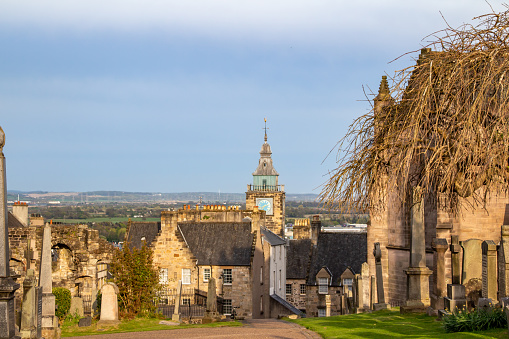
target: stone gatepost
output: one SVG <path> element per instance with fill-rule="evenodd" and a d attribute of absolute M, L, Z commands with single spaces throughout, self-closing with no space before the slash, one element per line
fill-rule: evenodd
<path fill-rule="evenodd" d="M 39 278 L 39 286 L 42 287 L 42 335 L 48 339 L 60 337 L 58 325 L 58 319 L 55 315 L 55 297 L 52 293 L 52 269 L 51 246 L 51 227 L 49 223 L 46 223 L 44 227 L 41 254 Z"/>
<path fill-rule="evenodd" d="M 100 320 L 97 325 L 105 325 L 109 326 L 111 325 L 115 325 L 119 323 L 118 298 L 119 290 L 115 283 L 109 282 L 102 287 L 101 292 L 102 297 L 101 302 L 101 307 Z"/>
<path fill-rule="evenodd" d="M 499 268 L 499 274 L 498 279 L 499 287 L 498 285 L 499 294 L 499 298 L 509 297 L 509 225 L 502 225 L 501 228 L 501 242 L 499 248 L 498 262 Z"/>
<path fill-rule="evenodd" d="M 172 321 L 181 322 L 180 305 L 181 301 L 182 287 L 182 280 L 179 280 L 177 292 L 177 296 L 175 299 L 175 303 L 174 312 L 172 316 Z"/>
<path fill-rule="evenodd" d="M 487 298 L 493 300 L 497 300 L 497 262 L 496 245 L 494 241 L 490 240 L 487 240 L 482 243 L 482 297 Z"/>
<path fill-rule="evenodd" d="M 377 311 L 378 310 L 387 309 L 389 305 L 385 303 L 385 299 L 383 282 L 382 261 L 381 263 L 382 255 L 381 249 L 380 247 L 380 243 L 376 242 L 374 245 L 373 255 L 375 256 L 376 270 L 376 288 L 378 300 L 378 303 L 373 304 L 373 310 Z"/>
<path fill-rule="evenodd" d="M 431 305 L 434 310 L 444 309 L 444 297 L 446 297 L 447 287 L 446 281 L 445 264 L 445 253 L 449 247 L 446 239 L 442 238 L 434 238 L 432 244 L 434 251 L 434 271 L 433 280 L 434 284 L 433 289 L 433 294 L 431 298 Z"/>
<path fill-rule="evenodd" d="M 415 187 L 413 193 L 413 205 L 411 208 L 411 240 L 410 267 L 406 270 L 407 276 L 407 300 L 404 306 L 400 308 L 401 313 L 414 312 L 425 312 L 430 305 L 429 288 L 429 276 L 433 273 L 426 265 L 425 229 L 424 216 L 424 199 L 421 187 Z"/>
<path fill-rule="evenodd" d="M 21 319 L 20 334 L 22 338 L 37 338 L 37 312 L 36 287 L 37 283 L 36 280 L 35 273 L 33 269 L 28 269 L 23 284 L 23 293 L 22 310 Z"/>
<path fill-rule="evenodd" d="M 9 253 L 8 224 L 7 194 L 6 179 L 6 164 L 3 152 L 3 148 L 5 144 L 5 135 L 3 130 L 0 126 L 0 339 L 20 338 L 15 335 L 15 314 L 14 310 L 15 306 L 14 295 L 15 291 L 21 286 L 14 281 L 10 275 L 10 267 L 9 262 L 10 258 Z"/>

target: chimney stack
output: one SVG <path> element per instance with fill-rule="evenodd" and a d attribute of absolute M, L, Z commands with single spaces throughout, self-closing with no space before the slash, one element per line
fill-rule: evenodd
<path fill-rule="evenodd" d="M 314 215 L 312 220 L 311 223 L 311 241 L 314 246 L 316 246 L 318 241 L 318 239 L 321 229 L 321 222 L 319 218 L 319 215 Z"/>

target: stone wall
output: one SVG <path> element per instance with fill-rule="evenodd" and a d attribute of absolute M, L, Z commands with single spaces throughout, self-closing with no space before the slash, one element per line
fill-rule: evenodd
<path fill-rule="evenodd" d="M 305 312 L 306 308 L 306 294 L 301 294 L 300 291 L 301 291 L 300 286 L 302 285 L 306 285 L 306 280 L 304 279 L 287 279 L 286 282 L 287 284 L 291 284 L 291 294 L 287 294 L 285 299 L 297 308 L 302 311 Z"/>
<path fill-rule="evenodd" d="M 318 286 L 313 286 L 307 285 L 306 308 L 306 317 L 318 317 L 318 309 L 325 309 L 326 305 L 325 294 L 318 294 Z M 328 294 L 331 295 L 331 316 L 337 315 L 341 315 L 341 287 L 335 286 L 329 286 Z"/>

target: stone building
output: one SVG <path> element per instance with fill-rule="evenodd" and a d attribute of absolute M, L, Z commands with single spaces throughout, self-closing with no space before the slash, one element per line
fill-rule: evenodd
<path fill-rule="evenodd" d="M 385 197 L 386 207 L 384 211 L 370 211 L 371 222 L 368 228 L 367 235 L 368 243 L 367 256 L 371 275 L 375 275 L 375 259 L 372 253 L 373 244 L 379 241 L 382 252 L 383 281 L 385 292 L 385 301 L 393 305 L 401 305 L 406 301 L 408 276 L 406 272 L 410 264 L 411 236 L 411 218 L 409 206 L 401 204 L 397 193 L 394 189 L 387 192 Z M 509 196 L 502 194 L 491 194 L 485 207 L 479 206 L 470 198 L 459 198 L 463 207 L 459 213 L 453 214 L 446 210 L 438 208 L 436 203 L 430 201 L 434 199 L 424 199 L 424 227 L 426 254 L 426 265 L 431 271 L 436 265 L 433 255 L 432 243 L 435 238 L 444 238 L 450 246 L 452 236 L 458 236 L 460 243 L 469 239 L 491 240 L 498 244 L 501 240 L 501 226 L 509 224 Z M 379 114 L 384 106 L 393 102 L 389 92 L 389 88 L 386 77 L 382 77 L 378 94 L 374 101 L 374 114 Z M 448 249 L 445 256 L 446 284 L 451 284 L 451 270 L 450 253 Z M 396 178 L 387 178 L 389 188 L 397 187 Z M 429 49 L 424 49 L 418 59 L 422 60 L 429 53 Z M 432 289 L 430 283 L 430 294 Z"/>
<path fill-rule="evenodd" d="M 267 135 L 265 131 L 264 143 L 261 149 L 259 162 L 258 166 L 253 174 L 253 184 L 248 184 L 246 195 L 246 209 L 252 210 L 255 205 L 261 210 L 266 211 L 266 227 L 279 236 L 284 237 L 285 223 L 285 196 L 284 185 L 278 185 L 278 179 L 279 175 L 273 165 L 271 148 L 267 141 Z"/>
<path fill-rule="evenodd" d="M 97 230 L 89 229 L 87 225 L 52 225 L 52 269 L 53 287 L 63 287 L 68 288 L 73 296 L 85 296 L 94 300 L 97 292 L 106 280 L 108 265 L 113 256 L 114 248 L 110 243 L 100 238 Z M 41 252 L 43 227 L 39 226 L 25 225 L 28 220 L 28 205 L 27 208 L 22 208 L 21 219 L 19 210 L 14 209 L 13 213 L 9 212 L 8 223 L 9 227 L 10 261 L 12 274 L 22 283 L 24 279 L 27 268 L 35 269 L 37 277 L 39 276 L 40 258 Z M 13 206 L 19 206 L 24 204 L 17 203 Z"/>
<path fill-rule="evenodd" d="M 320 219 L 316 215 L 311 222 L 299 222 L 300 229 L 298 239 L 289 240 L 289 244 L 287 260 L 287 300 L 300 310 L 305 311 L 307 316 L 326 316 L 327 298 L 330 298 L 330 314 L 335 315 L 348 313 L 349 303 L 352 304 L 353 286 L 354 275 L 360 273 L 362 264 L 366 261 L 367 241 L 367 236 L 365 231 L 329 232 L 322 232 Z"/>

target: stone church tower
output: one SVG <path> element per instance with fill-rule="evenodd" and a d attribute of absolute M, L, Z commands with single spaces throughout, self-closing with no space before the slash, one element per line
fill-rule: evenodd
<path fill-rule="evenodd" d="M 253 174 L 253 184 L 247 184 L 246 201 L 246 209 L 251 211 L 255 205 L 261 210 L 266 211 L 266 227 L 276 234 L 284 238 L 285 220 L 285 198 L 284 185 L 278 185 L 278 173 L 274 168 L 271 156 L 272 152 L 270 146 L 267 142 L 266 127 L 265 132 L 264 143 L 261 148 L 259 162 L 258 166 Z"/>

